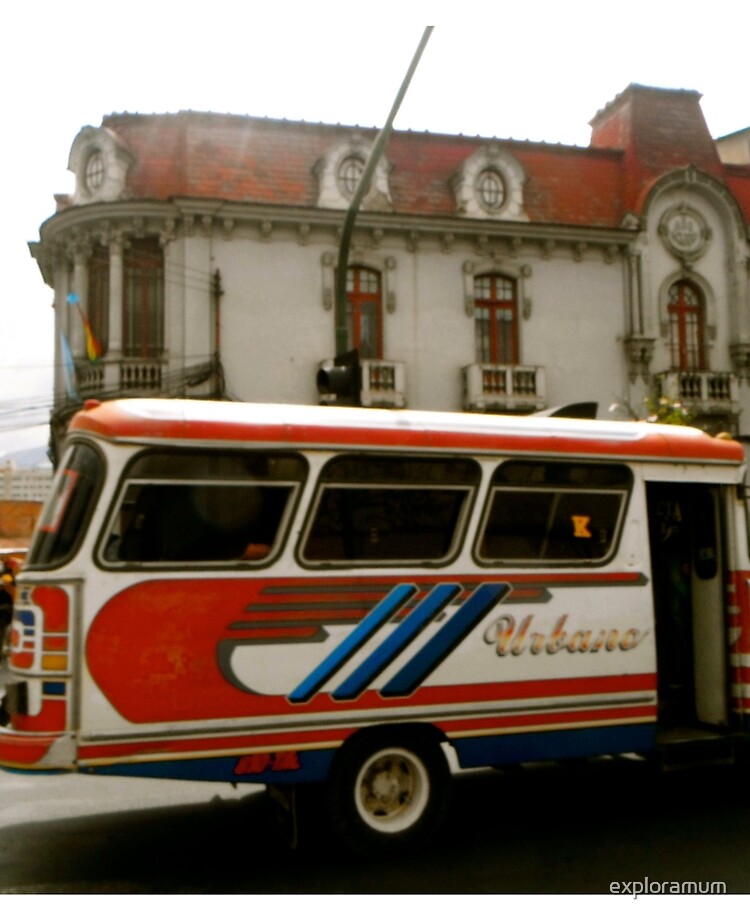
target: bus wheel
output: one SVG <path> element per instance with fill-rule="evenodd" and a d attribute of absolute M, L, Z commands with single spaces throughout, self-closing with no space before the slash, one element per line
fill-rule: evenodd
<path fill-rule="evenodd" d="M 335 832 L 353 849 L 366 855 L 394 852 L 415 848 L 431 836 L 442 822 L 447 810 L 450 778 L 447 762 L 438 744 L 428 739 L 410 738 L 404 733 L 378 734 L 356 738 L 341 749 L 332 769 L 328 786 L 328 799 L 331 818 Z"/>

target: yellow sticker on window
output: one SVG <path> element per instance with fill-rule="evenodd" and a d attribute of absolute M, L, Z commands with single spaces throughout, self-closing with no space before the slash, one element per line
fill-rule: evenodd
<path fill-rule="evenodd" d="M 590 522 L 590 516 L 586 516 L 572 515 L 571 518 L 573 525 L 573 537 L 580 538 L 590 539 L 592 536 L 588 526 Z"/>

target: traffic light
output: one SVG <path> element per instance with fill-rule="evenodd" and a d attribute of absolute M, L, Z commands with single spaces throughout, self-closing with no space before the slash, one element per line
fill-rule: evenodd
<path fill-rule="evenodd" d="M 358 350 L 354 349 L 336 356 L 332 365 L 321 367 L 318 371 L 316 379 L 317 388 L 323 404 L 346 406 L 359 406 L 361 402 L 361 396 L 362 376 Z"/>

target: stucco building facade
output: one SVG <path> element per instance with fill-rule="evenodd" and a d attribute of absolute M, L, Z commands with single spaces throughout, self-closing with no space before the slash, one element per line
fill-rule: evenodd
<path fill-rule="evenodd" d="M 308 403 L 317 402 L 316 371 L 346 345 L 361 354 L 363 404 L 426 409 L 525 413 L 573 402 L 597 400 L 600 413 L 648 415 L 647 400 L 661 395 L 683 402 L 698 425 L 750 438 L 750 151 L 745 130 L 715 141 L 706 127 L 698 92 L 631 86 L 594 116 L 589 147 L 394 131 L 357 219 L 349 259 L 344 341 L 336 335 L 335 291 L 338 250 L 344 215 L 377 132 L 369 129 L 191 112 L 162 115 L 113 115 L 77 133 L 68 163 L 76 179 L 73 196 L 58 196 L 57 209 L 29 247 L 55 297 L 57 350 L 53 427 L 57 431 L 82 399 L 154 394 Z"/>

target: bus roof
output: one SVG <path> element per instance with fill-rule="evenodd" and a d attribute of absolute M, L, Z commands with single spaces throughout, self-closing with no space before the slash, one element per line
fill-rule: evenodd
<path fill-rule="evenodd" d="M 110 440 L 137 443 L 152 443 L 165 440 L 196 444 L 218 443 L 280 445 L 320 448 L 398 448 L 414 450 L 532 453 L 739 464 L 745 461 L 742 445 L 731 439 L 713 437 L 695 428 L 647 423 L 483 414 L 166 399 L 135 399 L 102 402 L 88 401 L 70 424 L 70 432 L 85 432 Z"/>

